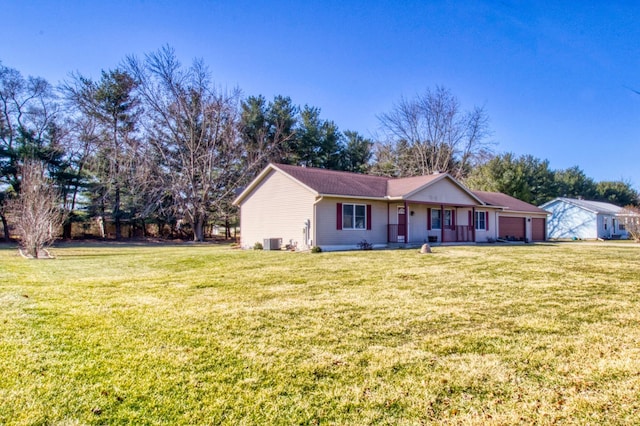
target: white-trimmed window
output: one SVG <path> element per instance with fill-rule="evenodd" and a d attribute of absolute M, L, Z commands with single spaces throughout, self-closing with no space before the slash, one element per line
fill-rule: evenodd
<path fill-rule="evenodd" d="M 446 229 L 451 229 L 453 224 L 452 220 L 453 215 L 452 214 L 452 210 L 444 210 L 444 225 Z"/>
<path fill-rule="evenodd" d="M 366 204 L 346 204 L 346 203 L 342 205 L 342 229 L 367 229 L 366 222 Z"/>
<path fill-rule="evenodd" d="M 476 211 L 475 214 L 475 229 L 478 230 L 486 230 L 487 228 L 487 212 L 483 211 Z"/>

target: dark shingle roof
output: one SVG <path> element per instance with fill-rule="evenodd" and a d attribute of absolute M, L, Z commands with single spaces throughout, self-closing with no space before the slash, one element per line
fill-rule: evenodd
<path fill-rule="evenodd" d="M 273 165 L 320 194 L 366 197 L 401 197 L 411 193 L 436 180 L 445 176 L 444 174 L 438 174 L 401 178 L 394 178 L 379 176 L 366 175 L 354 173 L 315 168 L 311 168 L 281 164 Z"/>
<path fill-rule="evenodd" d="M 393 178 L 360 174 L 347 172 L 282 164 L 271 164 L 260 175 L 265 175 L 269 168 L 279 170 L 320 195 L 386 199 L 400 197 L 406 197 L 418 190 L 440 179 L 446 178 L 453 179 L 447 174 L 436 174 L 404 178 Z M 547 213 L 546 211 L 510 196 L 500 193 L 477 191 L 470 191 L 461 186 L 463 190 L 467 191 L 481 203 L 518 212 Z M 254 187 L 256 180 L 241 193 L 233 203 L 239 203 Z"/>
<path fill-rule="evenodd" d="M 481 191 L 471 191 L 475 195 L 485 203 L 492 206 L 497 206 L 504 207 L 508 210 L 520 212 L 541 213 L 547 214 L 548 212 L 538 207 L 518 199 L 502 193 Z"/>
<path fill-rule="evenodd" d="M 311 168 L 280 164 L 273 165 L 320 194 L 327 195 L 339 195 L 365 197 L 382 198 L 387 195 L 387 182 L 389 178 L 385 177 L 359 174 L 315 168 Z"/>
<path fill-rule="evenodd" d="M 445 175 L 433 174 L 432 175 L 428 175 L 404 178 L 389 179 L 387 185 L 387 194 L 391 197 L 400 197 L 412 193 L 422 187 Z"/>

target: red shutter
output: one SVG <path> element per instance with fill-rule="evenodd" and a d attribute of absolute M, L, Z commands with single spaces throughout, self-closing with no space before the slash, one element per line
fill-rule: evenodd
<path fill-rule="evenodd" d="M 368 204 L 367 206 L 366 204 L 366 223 L 367 221 L 366 228 L 367 230 L 371 230 L 372 229 L 372 225 L 371 220 L 372 214 L 371 209 L 372 211 L 372 206 Z"/>
<path fill-rule="evenodd" d="M 485 217 L 486 231 L 489 231 L 489 212 L 487 212 L 489 211 L 485 212 Z"/>
<path fill-rule="evenodd" d="M 456 224 L 456 211 L 457 210 L 453 209 L 451 211 L 451 229 L 454 230 L 455 230 Z"/>
<path fill-rule="evenodd" d="M 342 230 L 342 225 L 343 227 L 342 220 L 342 203 L 337 203 L 336 218 L 336 229 L 338 230 Z"/>
<path fill-rule="evenodd" d="M 428 208 L 427 211 L 427 230 L 431 230 L 431 208 Z"/>
<path fill-rule="evenodd" d="M 473 217 L 472 211 L 468 211 L 468 223 L 469 227 L 474 227 L 475 225 L 473 219 L 472 215 Z"/>

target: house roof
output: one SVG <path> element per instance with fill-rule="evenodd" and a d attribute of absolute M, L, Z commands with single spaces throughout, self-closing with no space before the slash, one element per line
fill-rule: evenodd
<path fill-rule="evenodd" d="M 491 206 L 502 207 L 506 210 L 510 211 L 519 212 L 534 213 L 547 214 L 550 213 L 538 207 L 508 195 L 502 193 L 481 191 L 470 191 L 485 203 Z"/>
<path fill-rule="evenodd" d="M 542 208 L 557 202 L 565 202 L 597 214 L 609 214 L 614 215 L 620 213 L 623 208 L 610 203 L 595 201 L 577 199 L 561 197 L 559 197 L 540 206 Z"/>
<path fill-rule="evenodd" d="M 273 166 L 289 175 L 319 194 L 324 195 L 354 196 L 361 197 L 382 198 L 387 195 L 387 177 L 367 175 L 354 173 L 307 167 L 303 167 L 281 164 L 274 164 Z"/>
<path fill-rule="evenodd" d="M 315 168 L 272 163 L 268 165 L 252 183 L 239 194 L 233 204 L 239 204 L 272 170 L 280 171 L 319 196 L 335 196 L 380 199 L 409 199 L 414 194 L 444 179 L 449 180 L 472 199 L 476 200 L 478 205 L 489 205 L 501 208 L 508 208 L 514 211 L 525 212 L 548 213 L 536 207 L 503 194 L 475 192 L 470 190 L 446 173 L 439 173 L 428 175 L 404 178 L 394 178 Z"/>
<path fill-rule="evenodd" d="M 447 175 L 444 174 L 431 174 L 433 175 L 428 175 L 404 178 L 395 178 L 397 179 L 387 178 L 387 195 L 391 197 L 401 197 L 405 195 L 413 193 L 429 184 Z"/>
<path fill-rule="evenodd" d="M 478 197 L 468 190 L 447 173 L 438 173 L 427 175 L 403 178 L 394 178 L 323 169 L 280 164 L 272 164 L 274 168 L 281 170 L 320 195 L 327 195 L 348 196 L 372 198 L 394 198 L 405 199 L 434 183 L 443 179 L 449 179 L 457 186 L 480 204 L 484 203 Z"/>

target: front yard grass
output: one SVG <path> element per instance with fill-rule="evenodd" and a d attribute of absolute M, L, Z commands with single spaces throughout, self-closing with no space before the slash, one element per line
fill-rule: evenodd
<path fill-rule="evenodd" d="M 640 248 L 598 245 L 543 244 L 514 246 L 436 247 L 431 255 L 419 255 L 416 250 L 365 251 L 311 254 L 239 250 L 209 245 L 161 246 L 66 246 L 55 250 L 56 260 L 30 261 L 17 257 L 13 247 L 0 250 L 0 424 L 215 424 L 238 425 L 269 424 L 512 424 L 516 423 L 635 424 L 640 416 Z"/>

